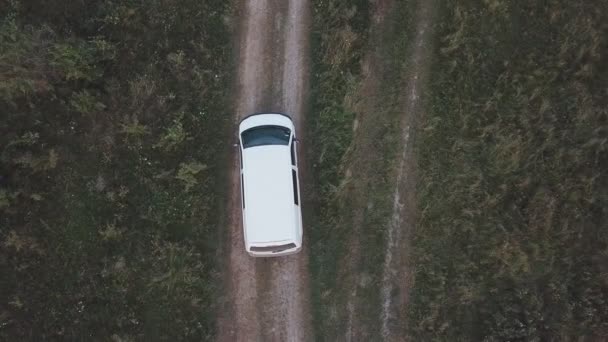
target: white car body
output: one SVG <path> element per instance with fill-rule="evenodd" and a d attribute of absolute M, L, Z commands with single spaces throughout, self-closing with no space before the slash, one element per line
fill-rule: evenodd
<path fill-rule="evenodd" d="M 288 116 L 281 114 L 254 114 L 243 119 L 239 126 L 239 138 L 242 210 L 245 248 L 250 255 L 256 257 L 268 257 L 294 254 L 301 250 L 303 234 L 301 208 L 295 129 L 292 121 Z"/>

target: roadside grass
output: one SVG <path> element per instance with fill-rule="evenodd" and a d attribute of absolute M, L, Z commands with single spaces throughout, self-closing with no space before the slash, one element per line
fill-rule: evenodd
<path fill-rule="evenodd" d="M 608 29 L 605 18 L 608 8 L 606 1 L 531 1 L 514 3 L 506 1 L 451 1 L 444 2 L 440 21 L 440 42 L 432 74 L 430 108 L 425 122 L 418 133 L 419 180 L 418 185 L 420 219 L 414 234 L 412 263 L 415 267 L 415 281 L 411 294 L 408 324 L 413 340 L 478 341 L 518 340 L 525 341 L 578 340 L 584 337 L 596 340 L 608 338 L 608 232 L 606 228 L 608 201 L 608 121 L 606 85 L 608 81 L 607 57 Z"/>
<path fill-rule="evenodd" d="M 308 158 L 312 165 L 312 177 L 315 181 L 313 190 L 314 216 L 306 220 L 309 226 L 313 307 L 313 323 L 315 327 L 316 340 L 325 340 L 328 334 L 325 330 L 331 328 L 328 321 L 332 314 L 329 306 L 330 296 L 336 295 L 331 291 L 339 287 L 335 276 L 340 268 L 339 258 L 347 252 L 346 240 L 348 232 L 338 227 L 340 204 L 336 198 L 336 191 L 344 177 L 343 160 L 352 139 L 354 112 L 344 104 L 345 97 L 354 92 L 360 77 L 360 62 L 366 41 L 368 22 L 368 4 L 366 0 L 344 1 L 339 0 L 321 1 L 314 0 L 312 16 L 313 23 L 312 52 L 313 50 L 311 109 L 307 122 L 309 132 L 306 136 L 313 137 Z"/>
<path fill-rule="evenodd" d="M 316 340 L 329 341 L 344 338 L 348 316 L 347 303 L 353 283 L 358 289 L 356 303 L 358 320 L 363 326 L 360 330 L 368 335 L 360 338 L 378 339 L 380 326 L 382 266 L 386 251 L 386 230 L 391 216 L 395 169 L 399 147 L 401 109 L 399 105 L 403 67 L 402 63 L 408 46 L 410 2 L 399 3 L 394 13 L 389 14 L 387 29 L 382 32 L 370 32 L 370 9 L 367 2 L 332 1 L 315 3 L 314 20 L 314 69 L 315 74 L 312 111 L 309 121 L 310 136 L 315 137 L 310 158 L 313 163 L 313 173 L 316 180 L 315 217 L 311 222 L 311 257 L 313 306 Z M 384 65 L 376 88 L 367 93 L 362 87 L 362 59 L 367 50 L 377 47 Z M 345 269 L 355 238 L 360 248 L 352 275 Z M 355 224 L 361 226 L 359 233 L 352 230 Z"/>
<path fill-rule="evenodd" d="M 231 116 L 226 96 L 230 87 L 230 29 L 225 22 L 231 11 L 230 2 L 189 0 L 115 3 L 11 2 L 1 5 L 0 34 L 0 263 L 0 340 L 80 339 L 119 340 L 210 340 L 214 335 L 218 274 L 217 248 L 220 244 L 219 220 L 223 193 L 226 145 Z"/>

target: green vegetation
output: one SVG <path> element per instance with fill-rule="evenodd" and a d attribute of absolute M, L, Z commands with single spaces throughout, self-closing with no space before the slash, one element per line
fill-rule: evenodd
<path fill-rule="evenodd" d="M 345 97 L 353 94 L 360 77 L 360 62 L 366 42 L 368 19 L 367 1 L 332 0 L 334 1 L 313 1 L 313 78 L 312 109 L 307 120 L 309 135 L 315 137 L 309 160 L 312 165 L 312 179 L 316 180 L 314 190 L 318 197 L 314 199 L 314 217 L 307 218 L 310 236 L 313 307 L 313 313 L 316 336 L 316 340 L 324 340 L 330 333 L 329 329 L 335 329 L 328 319 L 331 314 L 331 302 L 338 292 L 333 292 L 337 287 L 336 275 L 340 266 L 340 257 L 345 255 L 347 251 L 345 228 L 338 230 L 340 208 L 336 190 L 344 176 L 343 162 L 345 154 L 352 140 L 352 123 L 354 119 L 354 111 L 345 104 Z"/>
<path fill-rule="evenodd" d="M 0 6 L 0 164 L 0 340 L 89 340 L 208 340 L 214 335 L 217 260 L 216 256 L 220 238 L 217 227 L 224 180 L 219 171 L 225 167 L 225 139 L 230 122 L 225 92 L 230 88 L 230 38 L 226 20 L 231 11 L 230 2 L 215 0 L 97 2 L 27 1 L 12 0 Z"/>
<path fill-rule="evenodd" d="M 424 125 L 419 131 L 419 209 L 421 214 L 414 240 L 415 286 L 412 291 L 409 324 L 414 340 L 477 341 L 536 341 L 573 340 L 585 336 L 599 340 L 608 337 L 608 214 L 608 121 L 606 85 L 608 81 L 606 2 L 602 1 L 471 1 L 445 1 L 441 19 L 440 42 L 433 74 L 431 107 Z"/>
<path fill-rule="evenodd" d="M 403 66 L 402 61 L 407 49 L 408 25 L 404 21 L 411 2 L 400 3 L 395 11 L 388 14 L 386 26 L 370 32 L 370 12 L 367 1 L 320 1 L 315 3 L 314 22 L 316 51 L 314 68 L 317 86 L 313 95 L 313 109 L 309 119 L 311 134 L 315 139 L 311 159 L 316 187 L 315 217 L 311 221 L 311 257 L 314 322 L 318 340 L 332 341 L 343 337 L 348 319 L 347 302 L 351 295 L 352 286 L 357 286 L 356 311 L 360 331 L 369 335 L 359 338 L 373 340 L 379 338 L 380 296 L 383 263 L 386 251 L 386 232 L 391 214 L 400 127 L 401 109 L 399 105 Z M 381 68 L 375 69 L 377 81 L 373 86 L 362 86 L 362 57 L 372 48 L 378 53 L 376 63 L 382 64 Z M 354 245 L 361 245 L 357 253 L 350 254 Z M 352 129 L 356 118 L 357 130 Z M 401 17 L 400 23 L 392 19 Z"/>

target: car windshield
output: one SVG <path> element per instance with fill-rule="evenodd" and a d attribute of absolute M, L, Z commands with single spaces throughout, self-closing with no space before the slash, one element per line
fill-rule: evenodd
<path fill-rule="evenodd" d="M 259 127 L 255 127 L 247 130 L 242 133 L 242 140 L 244 148 L 267 145 L 288 145 L 291 131 L 288 128 L 280 126 L 261 126 Z"/>

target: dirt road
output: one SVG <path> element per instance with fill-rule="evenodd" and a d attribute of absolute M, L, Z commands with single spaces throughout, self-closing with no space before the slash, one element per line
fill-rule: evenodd
<path fill-rule="evenodd" d="M 248 256 L 244 250 L 240 203 L 238 164 L 238 155 L 234 152 L 231 165 L 231 180 L 228 228 L 230 232 L 228 246 L 229 263 L 227 267 L 227 297 L 218 324 L 218 341 L 308 341 L 312 339 L 312 330 L 309 303 L 308 252 L 306 244 L 306 222 L 304 222 L 304 248 L 299 254 L 282 258 L 254 259 Z M 304 154 L 303 121 L 308 89 L 309 3 L 305 0 L 249 0 L 241 2 L 239 15 L 240 25 L 239 36 L 238 81 L 236 103 L 236 122 L 246 115 L 256 112 L 282 112 L 290 115 L 295 123 L 302 143 L 299 151 L 299 157 L 302 181 L 306 182 Z"/>

